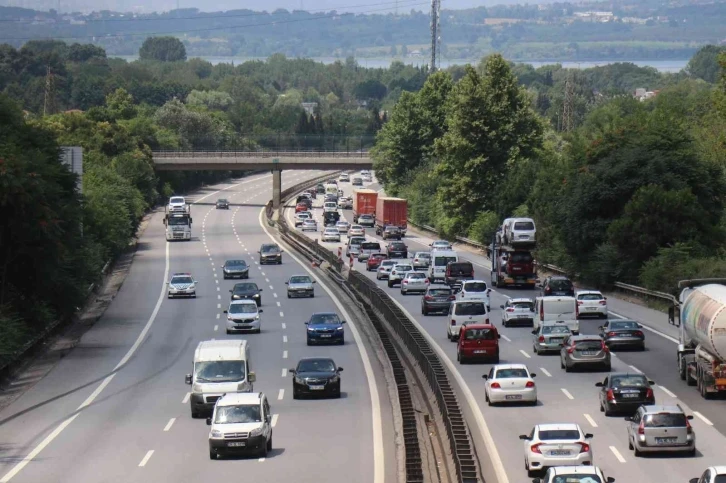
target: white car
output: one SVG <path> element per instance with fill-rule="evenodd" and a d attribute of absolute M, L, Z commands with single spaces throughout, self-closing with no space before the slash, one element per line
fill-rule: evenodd
<path fill-rule="evenodd" d="M 592 448 L 589 441 L 594 435 L 584 433 L 578 424 L 568 423 L 566 424 L 540 424 L 535 426 L 528 435 L 520 435 L 519 437 L 523 442 L 526 468 L 529 476 L 533 476 L 535 472 L 543 471 L 548 468 L 558 466 L 590 466 L 593 462 Z"/>
<path fill-rule="evenodd" d="M 349 174 L 345 173 L 341 173 L 343 174 L 340 174 L 339 179 L 340 182 L 348 182 L 350 181 L 350 177 Z"/>
<path fill-rule="evenodd" d="M 333 212 L 337 211 L 338 207 L 336 202 L 332 201 L 329 201 L 324 203 L 323 207 L 323 211 L 326 212 Z"/>
<path fill-rule="evenodd" d="M 299 212 L 297 213 L 296 213 L 294 218 L 296 227 L 301 226 L 303 225 L 304 221 L 308 220 L 312 218 L 312 215 L 308 212 Z"/>
<path fill-rule="evenodd" d="M 239 331 L 252 331 L 256 333 L 261 333 L 261 322 L 260 315 L 264 310 L 259 308 L 254 300 L 246 299 L 240 300 L 232 300 L 228 309 L 223 312 L 227 314 L 226 333 L 229 334 Z"/>
<path fill-rule="evenodd" d="M 535 305 L 533 300 L 526 298 L 514 298 L 512 299 L 508 299 L 505 304 L 500 306 L 502 313 L 502 324 L 504 327 L 508 327 L 512 325 L 523 325 L 534 326 L 534 309 Z"/>
<path fill-rule="evenodd" d="M 406 295 L 411 292 L 425 293 L 429 285 L 429 281 L 425 273 L 410 271 L 412 272 L 407 272 L 401 282 L 401 294 Z"/>
<path fill-rule="evenodd" d="M 361 236 L 361 237 L 365 236 L 365 230 L 362 226 L 358 225 L 353 225 L 349 228 L 348 232 L 348 236 L 350 237 L 357 236 Z"/>
<path fill-rule="evenodd" d="M 432 251 L 435 250 L 453 250 L 451 243 L 445 240 L 437 240 L 430 244 L 430 246 Z"/>
<path fill-rule="evenodd" d="M 723 483 L 726 479 L 726 466 L 713 466 L 706 469 L 700 478 L 694 478 L 688 481 L 690 483 Z"/>
<path fill-rule="evenodd" d="M 577 317 L 582 318 L 585 316 L 594 316 L 602 318 L 608 318 L 607 300 L 600 291 L 589 290 L 585 291 L 579 291 L 574 294 L 577 301 Z"/>
<path fill-rule="evenodd" d="M 308 219 L 303 222 L 302 226 L 302 230 L 303 232 L 308 231 L 317 231 L 318 227 L 317 228 L 317 223 L 314 219 Z"/>
<path fill-rule="evenodd" d="M 388 279 L 390 273 L 393 268 L 398 262 L 395 260 L 383 260 L 380 264 L 378 269 L 376 275 L 377 280 Z"/>
<path fill-rule="evenodd" d="M 397 262 L 393 267 L 389 275 L 388 280 L 388 287 L 390 288 L 397 284 L 401 283 L 406 273 L 414 271 L 413 266 L 408 263 L 402 264 Z"/>
<path fill-rule="evenodd" d="M 372 176 L 370 174 L 366 174 L 364 175 L 363 176 L 363 181 L 366 182 L 372 182 Z"/>
<path fill-rule="evenodd" d="M 167 291 L 169 299 L 177 297 L 189 297 L 196 298 L 196 289 L 197 281 L 192 277 L 191 273 L 174 273 L 168 283 L 168 289 Z"/>
<path fill-rule="evenodd" d="M 486 282 L 482 280 L 469 280 L 462 282 L 461 290 L 456 294 L 457 300 L 480 300 L 484 301 L 487 307 L 487 311 L 491 311 L 490 302 L 490 297 L 491 289 L 488 288 Z"/>
<path fill-rule="evenodd" d="M 335 228 L 337 228 L 340 234 L 341 233 L 347 234 L 350 228 L 350 224 L 346 221 L 341 220 L 341 221 L 336 222 Z"/>
<path fill-rule="evenodd" d="M 448 316 L 446 320 L 447 326 L 447 337 L 452 341 L 457 341 L 459 337 L 460 331 L 462 326 L 468 324 L 489 324 L 489 314 L 484 301 L 478 300 L 454 300 L 449 307 Z"/>
<path fill-rule="evenodd" d="M 341 238 L 340 233 L 337 228 L 329 227 L 324 230 L 322 234 L 321 238 L 323 242 L 340 242 Z"/>
<path fill-rule="evenodd" d="M 548 469 L 543 478 L 536 478 L 531 481 L 534 483 L 558 483 L 562 482 L 569 483 L 614 483 L 615 479 L 611 477 L 606 478 L 601 470 L 596 466 L 563 466 L 559 467 L 552 467 Z"/>
<path fill-rule="evenodd" d="M 189 206 L 186 202 L 184 197 L 180 196 L 174 196 L 169 199 L 168 208 L 168 212 L 188 212 Z"/>
<path fill-rule="evenodd" d="M 486 380 L 485 387 L 485 399 L 490 406 L 499 403 L 528 402 L 532 405 L 537 405 L 537 389 L 534 381 L 535 373 L 530 373 L 526 365 L 522 364 L 498 364 L 491 368 L 489 373 L 482 376 Z"/>
<path fill-rule="evenodd" d="M 213 412 L 212 417 L 207 419 L 207 423 L 210 427 L 209 438 L 209 456 L 212 460 L 231 454 L 252 453 L 259 457 L 266 457 L 272 449 L 272 415 L 270 406 L 266 397 L 262 392 L 252 392 L 248 393 L 227 393 L 217 400 Z"/>

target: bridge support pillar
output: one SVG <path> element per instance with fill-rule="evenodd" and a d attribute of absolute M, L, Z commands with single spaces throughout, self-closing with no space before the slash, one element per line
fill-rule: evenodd
<path fill-rule="evenodd" d="M 277 211 L 280 207 L 281 201 L 281 176 L 282 170 L 277 169 L 273 169 L 272 171 L 273 191 L 273 195 L 272 199 L 273 203 L 273 209 Z"/>

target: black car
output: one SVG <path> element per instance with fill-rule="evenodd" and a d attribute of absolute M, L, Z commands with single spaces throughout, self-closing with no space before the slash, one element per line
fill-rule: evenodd
<path fill-rule="evenodd" d="M 249 282 L 244 283 L 239 283 L 235 284 L 232 290 L 230 290 L 231 296 L 231 300 L 240 300 L 245 299 L 254 300 L 257 304 L 258 307 L 261 306 L 261 294 L 262 290 L 255 283 Z"/>
<path fill-rule="evenodd" d="M 452 289 L 448 287 L 434 286 L 429 286 L 423 296 L 421 302 L 421 313 L 424 315 L 428 315 L 432 312 L 437 312 L 448 313 L 451 303 L 456 299 Z"/>
<path fill-rule="evenodd" d="M 605 343 L 609 348 L 618 347 L 634 347 L 640 350 L 645 350 L 644 333 L 641 326 L 638 322 L 631 320 L 608 320 L 605 325 L 599 327 L 600 335 L 603 339 Z"/>
<path fill-rule="evenodd" d="M 223 271 L 223 279 L 236 278 L 240 278 L 245 279 L 249 278 L 249 267 L 244 260 L 227 260 L 222 267 Z"/>
<path fill-rule="evenodd" d="M 616 413 L 634 413 L 642 405 L 655 405 L 654 393 L 651 386 L 655 381 L 648 380 L 644 375 L 635 373 L 617 373 L 611 374 L 602 382 L 595 383 L 600 389 L 599 397 L 600 409 L 607 416 Z"/>
<path fill-rule="evenodd" d="M 408 247 L 402 242 L 398 241 L 396 242 L 392 242 L 387 245 L 387 254 L 389 259 L 394 258 L 408 258 Z"/>
<path fill-rule="evenodd" d="M 315 190 L 317 194 L 324 194 L 325 192 L 325 188 L 324 184 L 320 183 L 319 182 L 316 186 L 316 190 Z"/>
<path fill-rule="evenodd" d="M 299 361 L 296 368 L 288 370 L 293 376 L 293 399 L 298 399 L 304 395 L 310 395 L 331 396 L 339 399 L 341 393 L 341 378 L 340 374 L 343 370 L 342 366 L 338 368 L 333 359 L 325 358 L 306 358 Z"/>
<path fill-rule="evenodd" d="M 326 194 L 324 200 L 324 202 L 333 202 L 337 203 L 338 201 L 338 196 L 334 194 Z"/>
<path fill-rule="evenodd" d="M 363 181 L 362 178 L 357 177 L 352 179 L 352 186 L 361 186 L 363 185 Z"/>
<path fill-rule="evenodd" d="M 382 236 L 383 240 L 392 239 L 402 240 L 402 233 L 399 227 L 390 225 L 386 226 L 379 234 L 379 228 L 375 228 L 378 235 Z"/>
<path fill-rule="evenodd" d="M 574 296 L 575 294 L 574 284 L 566 277 L 557 275 L 555 276 L 548 276 L 541 285 L 542 289 L 541 296 Z"/>
<path fill-rule="evenodd" d="M 229 209 L 229 201 L 226 199 L 218 199 L 216 203 L 216 209 Z"/>
<path fill-rule="evenodd" d="M 260 255 L 260 260 L 259 262 L 261 265 L 266 264 L 282 264 L 282 254 L 283 252 L 277 244 L 263 244 L 258 252 Z"/>
<path fill-rule="evenodd" d="M 324 226 L 335 226 L 335 225 L 340 219 L 340 213 L 337 211 L 332 211 L 330 212 L 324 212 L 323 215 Z"/>

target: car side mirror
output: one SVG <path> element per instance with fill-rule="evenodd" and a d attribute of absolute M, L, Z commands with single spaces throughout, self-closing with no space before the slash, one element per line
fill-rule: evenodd
<path fill-rule="evenodd" d="M 288 283 L 286 280 L 285 285 L 289 285 L 289 281 Z"/>
<path fill-rule="evenodd" d="M 312 283 L 316 283 L 316 280 L 313 280 Z"/>
<path fill-rule="evenodd" d="M 500 305 L 500 309 L 504 309 L 504 305 Z"/>
<path fill-rule="evenodd" d="M 586 440 L 587 439 L 593 438 L 593 434 L 590 433 L 586 433 L 585 436 Z"/>
<path fill-rule="evenodd" d="M 532 481 L 532 483 L 542 483 L 542 479 L 538 477 L 539 478 L 534 478 Z"/>
<path fill-rule="evenodd" d="M 309 325 L 310 323 L 311 322 L 307 321 L 303 323 L 305 323 L 305 325 Z"/>
<path fill-rule="evenodd" d="M 633 421 L 633 417 L 632 416 L 628 416 L 623 419 L 626 421 L 631 422 Z"/>
<path fill-rule="evenodd" d="M 654 381 L 650 380 L 648 381 L 650 385 L 654 385 L 655 383 Z"/>
<path fill-rule="evenodd" d="M 607 477 L 606 479 L 606 483 L 615 483 L 615 478 L 611 477 Z"/>
<path fill-rule="evenodd" d="M 693 478 L 689 480 L 689 483 L 699 483 L 700 478 Z"/>
<path fill-rule="evenodd" d="M 284 250 L 280 250 L 280 253 L 284 253 Z"/>
<path fill-rule="evenodd" d="M 346 324 L 346 322 L 347 321 L 343 320 L 342 319 L 341 324 Z"/>
<path fill-rule="evenodd" d="M 519 438 L 521 440 L 530 440 L 530 437 L 527 435 L 520 435 Z"/>
<path fill-rule="evenodd" d="M 234 290 L 229 290 L 230 293 L 234 292 L 232 291 Z"/>
<path fill-rule="evenodd" d="M 488 379 L 488 375 L 484 374 L 486 375 L 482 375 L 482 378 L 486 380 Z"/>
<path fill-rule="evenodd" d="M 603 383 L 602 382 L 598 382 L 594 385 L 597 387 L 603 387 Z"/>
<path fill-rule="evenodd" d="M 602 331 L 604 330 L 604 326 L 599 326 L 598 329 Z"/>
<path fill-rule="evenodd" d="M 265 311 L 263 309 L 259 309 L 258 312 L 258 313 L 262 313 Z"/>
<path fill-rule="evenodd" d="M 539 332 L 537 330 L 533 330 L 530 332 L 534 335 L 535 335 Z"/>
<path fill-rule="evenodd" d="M 689 420 L 693 420 L 694 419 L 693 415 L 689 415 L 685 417 Z"/>
<path fill-rule="evenodd" d="M 637 327 L 641 329 L 643 328 L 642 324 L 639 323 L 638 322 Z"/>
<path fill-rule="evenodd" d="M 501 334 L 497 334 L 498 339 L 501 339 Z"/>
<path fill-rule="evenodd" d="M 192 376 L 191 374 L 187 374 L 186 376 L 185 374 L 185 384 L 190 385 L 192 384 Z"/>
<path fill-rule="evenodd" d="M 249 372 L 248 374 L 248 378 L 249 382 L 250 382 L 254 383 L 256 380 L 256 376 L 255 372 Z"/>
<path fill-rule="evenodd" d="M 228 310 L 224 310 L 223 313 L 227 314 L 228 312 Z"/>
<path fill-rule="evenodd" d="M 191 217 L 189 221 L 190 225 L 193 223 L 193 219 Z"/>
<path fill-rule="evenodd" d="M 536 377 L 536 373 L 531 373 L 530 376 L 531 378 L 535 378 Z"/>
<path fill-rule="evenodd" d="M 211 417 L 207 417 L 209 418 L 206 418 L 206 424 L 209 426 L 211 426 L 212 422 L 212 418 Z"/>
<path fill-rule="evenodd" d="M 259 250 L 256 252 L 261 254 L 261 251 Z"/>
<path fill-rule="evenodd" d="M 264 290 L 260 288 L 259 291 L 260 292 L 262 292 Z"/>
<path fill-rule="evenodd" d="M 296 374 L 296 369 L 292 368 L 287 371 L 291 374 Z"/>

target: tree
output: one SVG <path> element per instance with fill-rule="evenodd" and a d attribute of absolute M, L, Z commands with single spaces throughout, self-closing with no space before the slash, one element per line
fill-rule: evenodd
<path fill-rule="evenodd" d="M 186 50 L 184 45 L 177 37 L 164 36 L 166 37 L 148 37 L 143 43 L 139 51 L 139 56 L 141 60 L 149 60 L 165 62 L 169 62 L 182 61 L 186 60 Z"/>
<path fill-rule="evenodd" d="M 384 98 L 387 92 L 387 88 L 384 84 L 377 80 L 370 79 L 357 84 L 354 91 L 356 98 L 360 100 L 368 100 L 373 99 L 380 100 Z"/>
<path fill-rule="evenodd" d="M 208 91 L 192 90 L 187 97 L 186 100 L 187 105 L 194 106 L 203 106 L 211 110 L 226 110 L 231 107 L 234 101 L 231 95 L 226 92 L 216 91 Z"/>
<path fill-rule="evenodd" d="M 716 83 L 720 79 L 721 69 L 718 60 L 719 55 L 723 52 L 726 52 L 726 47 L 711 45 L 706 45 L 697 51 L 689 61 L 685 69 L 686 73 L 690 76 L 702 79 L 710 83 Z"/>

